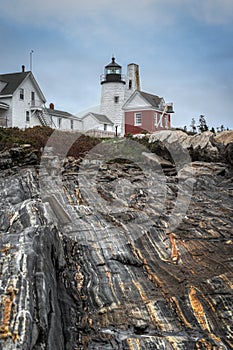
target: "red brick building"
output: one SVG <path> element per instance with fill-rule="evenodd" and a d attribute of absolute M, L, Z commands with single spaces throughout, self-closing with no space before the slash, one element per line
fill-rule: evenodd
<path fill-rule="evenodd" d="M 123 106 L 124 114 L 125 135 L 129 133 L 132 134 L 137 134 L 146 131 L 150 133 L 160 130 L 168 129 L 171 127 L 171 123 L 170 114 L 173 113 L 173 107 L 172 103 L 166 104 L 163 98 L 159 97 L 155 95 L 140 91 L 136 90 L 126 102 Z"/>

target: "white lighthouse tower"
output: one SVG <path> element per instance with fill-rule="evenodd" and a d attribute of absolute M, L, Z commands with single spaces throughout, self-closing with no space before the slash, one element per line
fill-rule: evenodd
<path fill-rule="evenodd" d="M 101 94 L 101 98 L 100 113 L 106 115 L 114 124 L 116 130 L 118 134 L 123 134 L 123 112 L 122 107 L 124 103 L 125 99 L 125 78 L 122 74 L 122 67 L 115 62 L 115 58 L 112 56 L 112 62 L 105 66 L 105 71 L 103 75 L 101 75 L 101 83 L 102 87 Z"/>

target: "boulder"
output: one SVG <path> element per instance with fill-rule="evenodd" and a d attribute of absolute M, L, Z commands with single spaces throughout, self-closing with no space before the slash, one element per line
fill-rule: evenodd
<path fill-rule="evenodd" d="M 174 131 L 170 130 L 163 130 L 155 133 L 150 136 L 148 141 L 153 152 L 163 156 L 164 157 L 169 157 L 168 153 L 170 153 L 170 160 L 172 160 L 171 153 L 176 153 L 188 151 L 193 162 L 194 161 L 223 162 L 228 162 L 231 158 L 231 154 L 232 146 L 230 146 L 233 141 L 233 131 L 227 131 L 219 133 L 215 135 L 211 132 L 207 131 L 199 134 L 191 135 L 179 130 Z"/>

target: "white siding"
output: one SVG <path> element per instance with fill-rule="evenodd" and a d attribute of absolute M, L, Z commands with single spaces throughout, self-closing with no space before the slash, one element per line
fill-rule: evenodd
<path fill-rule="evenodd" d="M 59 116 L 52 116 L 52 120 L 53 124 L 52 123 L 52 128 L 56 128 L 62 130 L 67 130 L 71 131 L 74 130 L 78 130 L 82 131 L 82 121 L 76 118 L 70 118 Z M 71 120 L 73 120 L 73 130 L 71 127 Z M 61 119 L 61 123 L 59 128 L 59 126 L 59 119 Z"/>
<path fill-rule="evenodd" d="M 127 103 L 126 104 L 125 110 L 130 110 L 147 109 L 151 109 L 151 105 L 147 102 L 137 93 L 136 93 L 132 100 Z"/>
<path fill-rule="evenodd" d="M 83 131 L 88 132 L 86 131 L 93 130 L 99 130 L 104 131 L 104 124 L 105 123 L 100 123 L 92 114 L 89 114 L 83 118 Z M 107 129 L 105 131 L 109 131 L 110 132 L 114 131 L 114 129 L 113 125 L 107 124 L 106 125 Z"/>
<path fill-rule="evenodd" d="M 83 127 L 83 125 L 82 121 L 75 119 L 74 120 L 74 130 L 78 130 L 82 131 Z"/>
<path fill-rule="evenodd" d="M 88 115 L 84 118 L 83 119 L 83 131 L 94 130 L 92 129 L 99 130 L 100 130 L 100 125 L 96 119 L 90 114 Z"/>
<path fill-rule="evenodd" d="M 37 119 L 35 115 L 31 117 L 30 105 L 31 101 L 31 92 L 34 91 L 35 93 L 35 105 L 39 105 L 42 106 L 43 102 L 30 78 L 31 77 L 27 77 L 18 88 L 14 93 L 12 99 L 12 126 L 21 128 L 30 127 L 37 125 L 41 125 L 39 120 Z M 20 88 L 24 89 L 24 99 L 20 100 L 19 94 Z M 30 111 L 30 122 L 26 124 L 26 111 Z"/>
<path fill-rule="evenodd" d="M 123 118 L 123 114 L 122 107 L 124 103 L 124 99 L 125 85 L 124 83 L 114 82 L 107 82 L 103 84 L 102 85 L 101 100 L 100 113 L 106 115 L 109 119 L 113 121 L 113 123 L 119 125 L 118 129 L 120 134 L 123 132 L 123 123 L 122 125 Z M 119 101 L 116 103 L 114 99 L 115 95 L 119 97 Z"/>

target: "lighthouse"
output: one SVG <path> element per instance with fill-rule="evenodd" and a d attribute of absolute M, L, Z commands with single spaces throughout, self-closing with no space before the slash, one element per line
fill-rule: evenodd
<path fill-rule="evenodd" d="M 116 62 L 113 56 L 111 63 L 107 64 L 105 67 L 104 73 L 101 77 L 100 81 L 101 85 L 101 94 L 100 113 L 106 115 L 114 124 L 115 128 L 118 132 L 118 134 L 123 134 L 123 112 L 122 107 L 124 103 L 125 99 L 125 77 L 122 73 L 122 67 Z"/>

